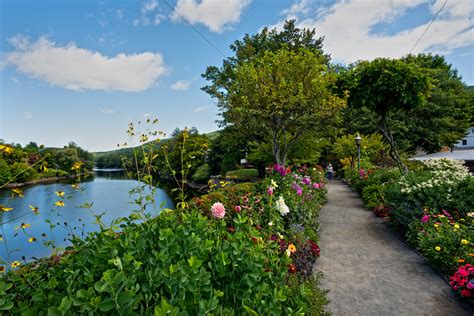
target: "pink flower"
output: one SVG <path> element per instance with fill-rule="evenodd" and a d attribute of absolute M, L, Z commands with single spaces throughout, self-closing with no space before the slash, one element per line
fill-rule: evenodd
<path fill-rule="evenodd" d="M 297 191 L 297 195 L 300 196 L 301 196 L 303 192 L 302 189 L 298 189 Z"/>
<path fill-rule="evenodd" d="M 428 222 L 430 218 L 429 215 L 424 215 L 421 220 L 422 223 L 424 223 Z"/>
<path fill-rule="evenodd" d="M 469 284 L 468 282 L 466 286 L 468 289 L 474 290 L 474 280 L 470 280 Z"/>
<path fill-rule="evenodd" d="M 314 183 L 313 186 L 315 189 L 319 189 L 320 187 L 318 183 Z"/>
<path fill-rule="evenodd" d="M 239 206 L 235 206 L 235 210 L 238 214 L 241 210 L 241 207 Z"/>
<path fill-rule="evenodd" d="M 273 193 L 273 187 L 269 187 L 267 190 L 267 194 L 270 195 L 274 194 Z"/>
<path fill-rule="evenodd" d="M 225 215 L 225 209 L 222 203 L 218 202 L 217 202 L 213 204 L 211 208 L 212 215 L 216 218 L 222 219 Z"/>

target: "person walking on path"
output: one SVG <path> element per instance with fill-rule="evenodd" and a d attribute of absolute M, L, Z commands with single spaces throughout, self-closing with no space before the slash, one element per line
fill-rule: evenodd
<path fill-rule="evenodd" d="M 329 163 L 326 169 L 327 175 L 328 180 L 331 180 L 332 179 L 333 171 L 333 167 L 331 163 Z"/>

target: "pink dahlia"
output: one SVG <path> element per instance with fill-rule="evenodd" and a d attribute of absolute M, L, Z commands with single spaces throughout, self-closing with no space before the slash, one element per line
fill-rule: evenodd
<path fill-rule="evenodd" d="M 218 202 L 217 202 L 213 204 L 211 208 L 212 215 L 216 218 L 222 219 L 225 215 L 225 209 L 222 203 Z"/>

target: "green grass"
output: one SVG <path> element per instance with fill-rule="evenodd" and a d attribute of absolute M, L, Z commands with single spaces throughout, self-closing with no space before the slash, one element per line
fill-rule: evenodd
<path fill-rule="evenodd" d="M 257 178 L 258 176 L 258 170 L 256 169 L 236 169 L 238 170 L 234 170 L 226 172 L 225 176 L 230 178 L 243 179 Z"/>

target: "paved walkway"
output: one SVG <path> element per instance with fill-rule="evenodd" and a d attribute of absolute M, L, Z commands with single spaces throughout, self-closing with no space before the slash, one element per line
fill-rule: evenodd
<path fill-rule="evenodd" d="M 358 194 L 337 180 L 332 180 L 329 185 L 329 193 L 328 202 L 321 211 L 320 218 L 321 226 L 320 235 L 321 257 L 317 260 L 315 269 L 324 272 L 322 287 L 330 290 L 328 297 L 331 301 L 328 308 L 335 316 L 344 315 L 474 315 L 467 307 L 461 307 L 452 296 L 450 288 L 440 276 L 418 255 L 399 239 L 391 229 L 371 212 L 364 208 Z"/>

